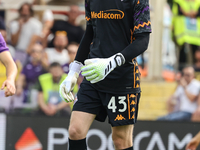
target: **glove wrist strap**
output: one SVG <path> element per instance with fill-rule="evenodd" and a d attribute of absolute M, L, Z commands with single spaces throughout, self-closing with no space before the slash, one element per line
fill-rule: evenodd
<path fill-rule="evenodd" d="M 81 67 L 83 67 L 83 64 L 82 63 L 77 61 L 73 61 L 70 65 L 70 73 L 72 71 L 78 73 L 79 75 L 81 71 Z"/>
<path fill-rule="evenodd" d="M 116 64 L 116 67 L 118 67 L 124 64 L 125 63 L 125 59 L 123 55 L 120 53 L 116 53 L 118 54 L 114 55 L 114 60 Z"/>

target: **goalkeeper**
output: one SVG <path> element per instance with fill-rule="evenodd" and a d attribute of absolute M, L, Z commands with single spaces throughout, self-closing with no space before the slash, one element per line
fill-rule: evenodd
<path fill-rule="evenodd" d="M 148 0 L 97 0 L 93 1 L 89 0 L 85 0 L 86 17 L 87 23 L 86 31 L 81 42 L 74 62 L 71 63 L 70 67 L 70 71 L 67 77 L 60 86 L 60 94 L 63 99 L 68 102 L 74 101 L 72 93 L 73 88 L 81 71 L 83 76 L 85 77 L 81 85 L 74 104 L 69 127 L 69 150 L 86 150 L 86 135 L 94 119 L 104 122 L 107 116 L 112 128 L 112 138 L 116 150 L 133 150 L 133 132 L 134 124 L 137 119 L 138 105 L 140 97 L 140 74 L 138 68 L 137 62 L 135 58 L 146 50 L 148 46 L 151 29 L 149 6 Z"/>

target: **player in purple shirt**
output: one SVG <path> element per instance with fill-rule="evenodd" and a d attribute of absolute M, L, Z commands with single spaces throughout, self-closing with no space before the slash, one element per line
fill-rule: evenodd
<path fill-rule="evenodd" d="M 7 78 L 5 82 L 4 80 L 3 86 L 2 84 L 1 90 L 5 89 L 5 95 L 6 97 L 14 95 L 16 90 L 15 87 L 15 78 L 17 74 L 17 68 L 9 51 L 8 46 L 7 48 L 6 43 L 1 33 L 0 34 L 0 60 L 4 65 L 6 68 L 6 72 Z"/>

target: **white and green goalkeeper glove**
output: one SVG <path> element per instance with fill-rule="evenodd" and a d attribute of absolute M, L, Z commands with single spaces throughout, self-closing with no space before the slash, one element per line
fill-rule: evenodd
<path fill-rule="evenodd" d="M 85 65 L 85 66 L 81 68 L 82 74 L 86 79 L 92 83 L 96 83 L 102 80 L 112 71 L 117 67 L 123 65 L 125 63 L 125 59 L 124 56 L 120 53 L 118 53 L 108 58 L 100 58 L 88 59 L 84 61 Z"/>
<path fill-rule="evenodd" d="M 65 79 L 60 85 L 60 91 L 59 89 L 60 96 L 62 99 L 63 100 L 67 102 L 71 102 L 74 101 L 74 97 L 71 91 L 73 90 L 75 85 L 76 85 L 77 79 L 79 76 L 81 69 L 82 65 L 83 67 L 82 63 L 78 62 L 79 61 L 75 61 L 70 64 L 70 70 L 67 77 Z"/>

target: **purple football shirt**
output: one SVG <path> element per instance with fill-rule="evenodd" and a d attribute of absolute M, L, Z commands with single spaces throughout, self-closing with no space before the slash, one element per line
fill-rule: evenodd
<path fill-rule="evenodd" d="M 28 88 L 30 84 L 31 85 L 34 84 L 38 81 L 38 77 L 42 74 L 45 73 L 44 69 L 43 69 L 42 65 L 39 64 L 39 65 L 34 66 L 33 64 L 29 62 L 29 63 L 26 64 L 23 69 L 21 73 L 25 75 L 26 77 L 26 84 Z"/>
<path fill-rule="evenodd" d="M 68 63 L 63 65 L 62 66 L 64 73 L 68 74 L 69 72 L 69 64 Z M 80 77 L 84 78 L 83 77 L 80 72 L 79 77 Z"/>
<path fill-rule="evenodd" d="M 64 73 L 68 74 L 69 72 L 69 64 L 68 63 L 63 65 L 62 66 Z"/>
<path fill-rule="evenodd" d="M 0 34 L 0 53 L 4 51 L 8 51 L 8 46 L 7 48 L 6 43 L 1 33 Z"/>

